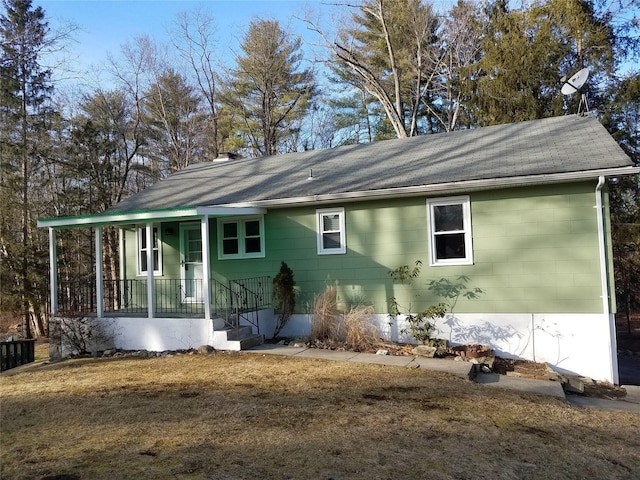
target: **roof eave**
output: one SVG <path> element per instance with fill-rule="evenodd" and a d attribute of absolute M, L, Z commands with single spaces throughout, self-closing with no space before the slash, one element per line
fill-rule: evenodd
<path fill-rule="evenodd" d="M 601 177 L 611 177 L 635 174 L 640 174 L 640 167 L 629 166 L 586 171 L 498 178 L 462 181 L 403 187 L 314 195 L 229 204 L 191 207 L 178 207 L 171 209 L 150 210 L 146 211 L 105 213 L 93 215 L 39 219 L 37 223 L 38 227 L 66 228 L 135 223 L 149 221 L 164 221 L 197 219 L 206 216 L 251 215 L 266 213 L 266 208 L 280 208 L 313 204 L 325 204 L 346 201 L 361 201 L 388 198 L 399 198 L 425 194 L 435 196 L 492 189 L 582 181 Z"/>
<path fill-rule="evenodd" d="M 332 194 L 324 194 L 231 204 L 236 207 L 251 205 L 269 208 L 296 206 L 308 204 L 329 203 L 334 203 L 346 200 L 357 201 L 371 200 L 383 198 L 400 198 L 424 194 L 436 196 L 502 188 L 513 188 L 517 187 L 582 181 L 592 179 L 596 179 L 601 176 L 612 177 L 636 174 L 640 174 L 640 167 L 628 166 L 586 171 L 498 178 L 462 181 L 394 188 L 347 192 Z"/>

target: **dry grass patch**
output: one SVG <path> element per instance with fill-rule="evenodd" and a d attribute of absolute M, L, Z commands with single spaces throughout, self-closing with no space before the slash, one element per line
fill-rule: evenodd
<path fill-rule="evenodd" d="M 242 478 L 311 479 L 374 479 L 429 478 L 442 479 L 551 478 L 632 478 L 640 473 L 640 415 L 579 409 L 556 399 L 494 390 L 443 374 L 400 368 L 243 353 L 208 356 L 187 355 L 152 359 L 83 359 L 38 366 L 14 375 L 0 377 L 2 399 L 0 448 L 1 478 L 37 479 L 56 474 L 76 475 L 80 479 L 134 478 L 139 479 L 238 479 Z"/>

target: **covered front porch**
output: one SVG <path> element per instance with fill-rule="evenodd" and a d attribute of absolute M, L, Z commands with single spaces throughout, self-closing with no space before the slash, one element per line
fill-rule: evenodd
<path fill-rule="evenodd" d="M 148 340 L 153 337 L 190 338 L 190 348 L 206 344 L 222 349 L 221 335 L 235 340 L 264 335 L 266 326 L 272 324 L 271 293 L 271 278 L 265 275 L 245 276 L 238 278 L 220 275 L 211 265 L 216 262 L 216 238 L 212 239 L 210 224 L 214 218 L 257 218 L 265 213 L 265 209 L 224 207 L 216 208 L 194 208 L 75 217 L 67 217 L 39 220 L 38 225 L 49 229 L 51 318 L 87 317 L 117 327 L 116 347 L 130 349 L 177 348 L 172 341 L 154 342 Z M 95 277 L 61 278 L 59 268 L 57 231 L 68 228 L 93 228 L 93 253 Z M 104 229 L 110 227 L 117 228 L 119 243 L 117 250 L 119 261 L 116 269 L 105 268 Z M 163 229 L 167 238 L 162 238 Z"/>
<path fill-rule="evenodd" d="M 152 279 L 152 288 L 148 288 L 147 279 L 128 279 L 102 280 L 100 290 L 97 281 L 71 280 L 59 281 L 56 292 L 50 292 L 56 299 L 57 308 L 56 315 L 110 317 L 125 316 L 137 318 L 198 318 L 223 320 L 226 327 L 236 326 L 236 319 L 271 306 L 271 277 L 262 276 L 249 278 L 230 280 L 225 284 L 215 279 L 209 279 L 209 316 L 204 301 L 204 279 Z M 150 290 L 152 302 L 148 302 Z"/>

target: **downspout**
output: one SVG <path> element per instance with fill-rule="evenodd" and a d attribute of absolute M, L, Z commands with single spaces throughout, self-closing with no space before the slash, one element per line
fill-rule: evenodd
<path fill-rule="evenodd" d="M 609 291 L 607 266 L 606 245 L 604 226 L 604 215 L 603 210 L 602 189 L 605 183 L 605 177 L 600 175 L 596 189 L 596 206 L 598 233 L 598 245 L 601 270 L 601 281 L 602 295 L 603 313 L 609 315 L 610 311 L 609 298 Z"/>
<path fill-rule="evenodd" d="M 611 369 L 610 376 L 612 383 L 619 384 L 617 354 L 617 345 L 615 331 L 615 320 L 611 312 L 610 303 L 610 292 L 607 251 L 607 246 L 605 234 L 604 204 L 603 199 L 603 188 L 605 184 L 605 176 L 599 176 L 595 192 L 596 200 L 596 205 L 598 236 L 598 245 L 600 265 L 601 287 L 601 292 L 603 312 L 607 317 L 609 322 L 609 343 L 611 359 Z"/>

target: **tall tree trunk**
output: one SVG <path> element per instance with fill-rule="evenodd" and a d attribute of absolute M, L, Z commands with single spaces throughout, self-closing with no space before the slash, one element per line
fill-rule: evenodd
<path fill-rule="evenodd" d="M 27 92 L 26 85 L 23 80 L 21 87 L 22 93 L 21 115 L 22 155 L 22 219 L 21 217 L 22 236 L 21 283 L 22 281 L 21 297 L 23 312 L 24 331 L 23 332 L 26 338 L 32 338 L 31 330 L 30 311 L 29 299 L 31 290 L 29 283 L 29 267 L 28 263 L 29 243 L 29 163 L 28 140 L 28 121 L 26 100 L 27 98 Z"/>

